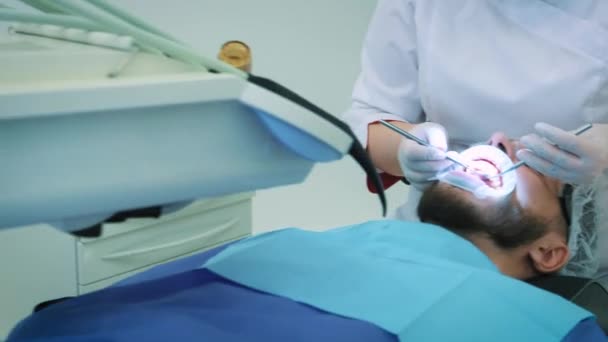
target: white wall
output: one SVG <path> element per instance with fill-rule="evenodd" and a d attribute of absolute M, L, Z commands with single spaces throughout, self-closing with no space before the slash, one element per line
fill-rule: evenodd
<path fill-rule="evenodd" d="M 353 83 L 359 71 L 360 49 L 367 25 L 376 3 L 374 0 L 232 0 L 177 0 L 170 3 L 165 0 L 122 0 L 116 2 L 190 44 L 201 52 L 214 57 L 220 45 L 227 40 L 236 39 L 247 42 L 253 50 L 253 72 L 273 79 L 287 86 L 332 113 L 339 115 L 348 107 Z M 259 231 L 278 227 L 295 226 L 313 229 L 321 229 L 380 217 L 380 206 L 376 197 L 367 192 L 364 174 L 349 156 L 338 162 L 316 166 L 307 180 L 302 184 L 267 190 L 259 191 L 254 199 L 254 230 Z M 393 207 L 404 199 L 406 186 L 398 186 L 389 193 L 389 201 Z"/>
<path fill-rule="evenodd" d="M 335 115 L 341 115 L 348 106 L 353 83 L 359 71 L 360 49 L 367 25 L 376 3 L 376 0 L 234 0 L 230 1 L 220 0 L 113 0 L 113 2 L 134 13 L 191 45 L 203 54 L 216 57 L 219 46 L 225 41 L 235 39 L 247 42 L 253 50 L 253 72 L 273 79 L 285 85 Z M 375 196 L 367 192 L 364 173 L 349 156 L 338 162 L 316 166 L 309 178 L 302 184 L 267 190 L 259 191 L 254 199 L 254 230 L 258 231 L 287 226 L 319 229 L 380 218 L 381 210 L 379 202 Z M 405 198 L 406 186 L 400 185 L 389 191 L 389 203 L 393 207 Z M 9 4 L 16 1 L 2 1 Z"/>

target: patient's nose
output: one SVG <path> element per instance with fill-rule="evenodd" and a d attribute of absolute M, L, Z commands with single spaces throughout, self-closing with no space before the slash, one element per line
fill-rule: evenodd
<path fill-rule="evenodd" d="M 500 132 L 495 132 L 491 137 L 489 143 L 492 146 L 496 147 L 500 149 L 504 152 L 510 157 L 513 158 L 515 153 L 513 143 L 504 133 Z"/>

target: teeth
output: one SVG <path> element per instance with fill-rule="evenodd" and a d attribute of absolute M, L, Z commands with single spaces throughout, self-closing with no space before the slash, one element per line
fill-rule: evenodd
<path fill-rule="evenodd" d="M 476 159 L 470 164 L 471 166 L 470 170 L 465 170 L 466 172 L 477 175 L 481 178 L 484 183 L 490 187 L 496 189 L 502 186 L 502 177 L 497 177 L 490 179 L 482 176 L 491 176 L 500 173 L 500 171 L 496 165 L 492 161 L 485 159 Z"/>
<path fill-rule="evenodd" d="M 494 196 L 501 196 L 509 194 L 514 190 L 516 184 L 515 173 L 508 173 L 502 176 L 499 172 L 513 165 L 511 158 L 498 148 L 488 145 L 475 145 L 461 152 L 461 156 L 466 160 L 469 167 L 465 168 L 457 168 L 467 176 L 461 175 L 461 178 L 467 178 L 471 183 L 476 185 L 478 190 L 486 191 Z M 463 187 L 465 190 L 469 190 Z"/>

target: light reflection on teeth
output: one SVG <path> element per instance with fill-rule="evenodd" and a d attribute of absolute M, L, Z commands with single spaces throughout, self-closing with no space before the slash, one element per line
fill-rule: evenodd
<path fill-rule="evenodd" d="M 512 166 L 513 164 L 511 158 L 499 149 L 489 145 L 477 145 L 461 152 L 459 156 L 464 160 L 469 167 L 466 169 L 458 168 L 442 173 L 437 176 L 438 180 L 468 191 L 475 194 L 478 198 L 489 197 L 501 197 L 510 194 L 515 188 L 517 180 L 515 172 L 508 173 L 497 177 L 491 177 Z"/>
<path fill-rule="evenodd" d="M 497 189 L 503 186 L 502 176 L 490 178 L 489 177 L 499 174 L 501 171 L 499 167 L 492 161 L 486 158 L 478 158 L 470 161 L 469 165 L 468 163 L 469 168 L 465 169 L 467 173 L 479 176 L 480 178 L 485 184 L 494 189 Z"/>

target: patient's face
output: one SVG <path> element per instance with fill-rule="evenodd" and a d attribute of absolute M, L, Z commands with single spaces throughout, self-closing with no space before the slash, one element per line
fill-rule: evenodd
<path fill-rule="evenodd" d="M 563 217 L 559 200 L 561 185 L 558 181 L 544 176 L 527 167 L 523 166 L 516 170 L 517 180 L 515 191 L 504 198 L 478 198 L 469 192 L 441 182 L 435 184 L 425 191 L 418 207 L 418 213 L 421 221 L 437 224 L 465 237 L 477 245 L 498 264 L 496 259 L 511 258 L 503 261 L 513 262 L 511 256 L 521 257 L 521 269 L 514 272 L 523 274 L 530 265 L 526 260 L 525 253 L 530 245 L 548 233 L 557 233 L 566 242 L 567 223 Z M 503 134 L 497 133 L 491 137 L 491 144 L 503 150 L 516 162 L 517 143 L 506 138 Z M 488 254 L 488 249 L 495 250 Z"/>

